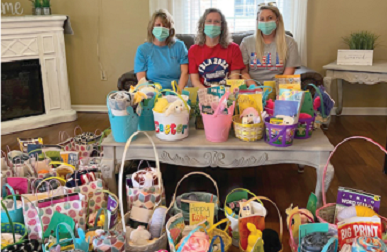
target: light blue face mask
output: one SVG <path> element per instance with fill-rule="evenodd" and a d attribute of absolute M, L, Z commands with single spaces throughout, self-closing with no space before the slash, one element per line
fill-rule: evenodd
<path fill-rule="evenodd" d="M 155 37 L 155 38 L 161 42 L 165 41 L 169 36 L 170 35 L 169 33 L 169 29 L 164 27 L 154 27 L 152 31 L 152 33 Z"/>
<path fill-rule="evenodd" d="M 272 34 L 272 33 L 277 27 L 276 23 L 275 21 L 263 22 L 259 21 L 258 24 L 258 29 L 261 30 L 264 35 L 268 35 Z"/>
<path fill-rule="evenodd" d="M 204 32 L 205 34 L 211 38 L 214 38 L 220 35 L 221 33 L 221 26 L 213 25 L 205 25 Z"/>

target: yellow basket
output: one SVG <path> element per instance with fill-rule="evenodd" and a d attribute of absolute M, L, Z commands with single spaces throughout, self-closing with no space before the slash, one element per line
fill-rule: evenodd
<path fill-rule="evenodd" d="M 238 115 L 233 116 L 233 121 L 234 129 L 236 137 L 243 141 L 251 142 L 259 140 L 263 138 L 264 128 L 264 123 L 261 119 L 261 123 L 251 124 L 242 124 L 242 118 Z"/>

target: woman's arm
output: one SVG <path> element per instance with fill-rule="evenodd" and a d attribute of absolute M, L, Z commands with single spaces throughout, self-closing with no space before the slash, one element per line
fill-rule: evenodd
<path fill-rule="evenodd" d="M 199 74 L 197 73 L 191 73 L 190 75 L 191 81 L 194 87 L 202 88 L 206 88 L 205 87 L 200 81 Z"/>
<path fill-rule="evenodd" d="M 146 81 L 146 73 L 147 72 L 143 71 L 141 72 L 136 73 L 137 80 L 139 81 L 143 78 L 145 78 Z"/>
<path fill-rule="evenodd" d="M 294 67 L 286 67 L 284 71 L 283 75 L 293 75 L 295 72 L 296 68 Z"/>
<path fill-rule="evenodd" d="M 229 75 L 229 79 L 240 79 L 240 75 L 241 71 L 239 70 L 235 70 L 231 71 Z"/>
<path fill-rule="evenodd" d="M 245 65 L 245 67 L 241 72 L 242 78 L 246 80 L 247 87 L 248 86 L 249 86 L 253 84 L 255 84 L 257 83 L 253 80 L 252 79 L 249 73 L 249 65 Z"/>
<path fill-rule="evenodd" d="M 179 85 L 180 90 L 183 90 L 185 87 L 187 83 L 188 79 L 188 64 L 182 64 L 180 65 L 181 69 L 181 75 L 180 77 L 178 87 Z"/>

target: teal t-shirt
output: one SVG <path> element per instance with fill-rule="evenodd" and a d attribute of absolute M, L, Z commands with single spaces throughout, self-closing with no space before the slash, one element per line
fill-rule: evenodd
<path fill-rule="evenodd" d="M 176 40 L 174 44 L 170 46 L 157 46 L 152 43 L 147 42 L 139 46 L 136 53 L 134 65 L 134 72 L 136 73 L 145 71 L 147 80 L 150 80 L 156 83 L 159 83 L 163 86 L 161 87 L 171 89 L 171 81 L 179 81 L 181 74 L 181 64 L 188 64 L 188 52 L 186 47 L 184 43 L 180 40 Z"/>

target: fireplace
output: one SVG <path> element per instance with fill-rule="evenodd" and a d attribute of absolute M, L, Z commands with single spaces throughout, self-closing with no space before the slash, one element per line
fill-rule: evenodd
<path fill-rule="evenodd" d="M 38 59 L 32 60 L 24 60 L 1 63 L 1 96 L 2 100 L 1 107 L 1 120 L 2 122 L 24 117 L 39 115 L 45 114 L 43 90 L 40 64 Z"/>
<path fill-rule="evenodd" d="M 1 131 L 2 135 L 24 130 L 37 128 L 63 122 L 74 121 L 77 113 L 71 109 L 71 101 L 67 75 L 64 33 L 72 33 L 67 17 L 62 15 L 52 15 L 50 16 L 18 16 L 1 18 L 1 61 L 2 65 L 1 78 L 1 93 L 2 97 L 1 120 Z"/>

